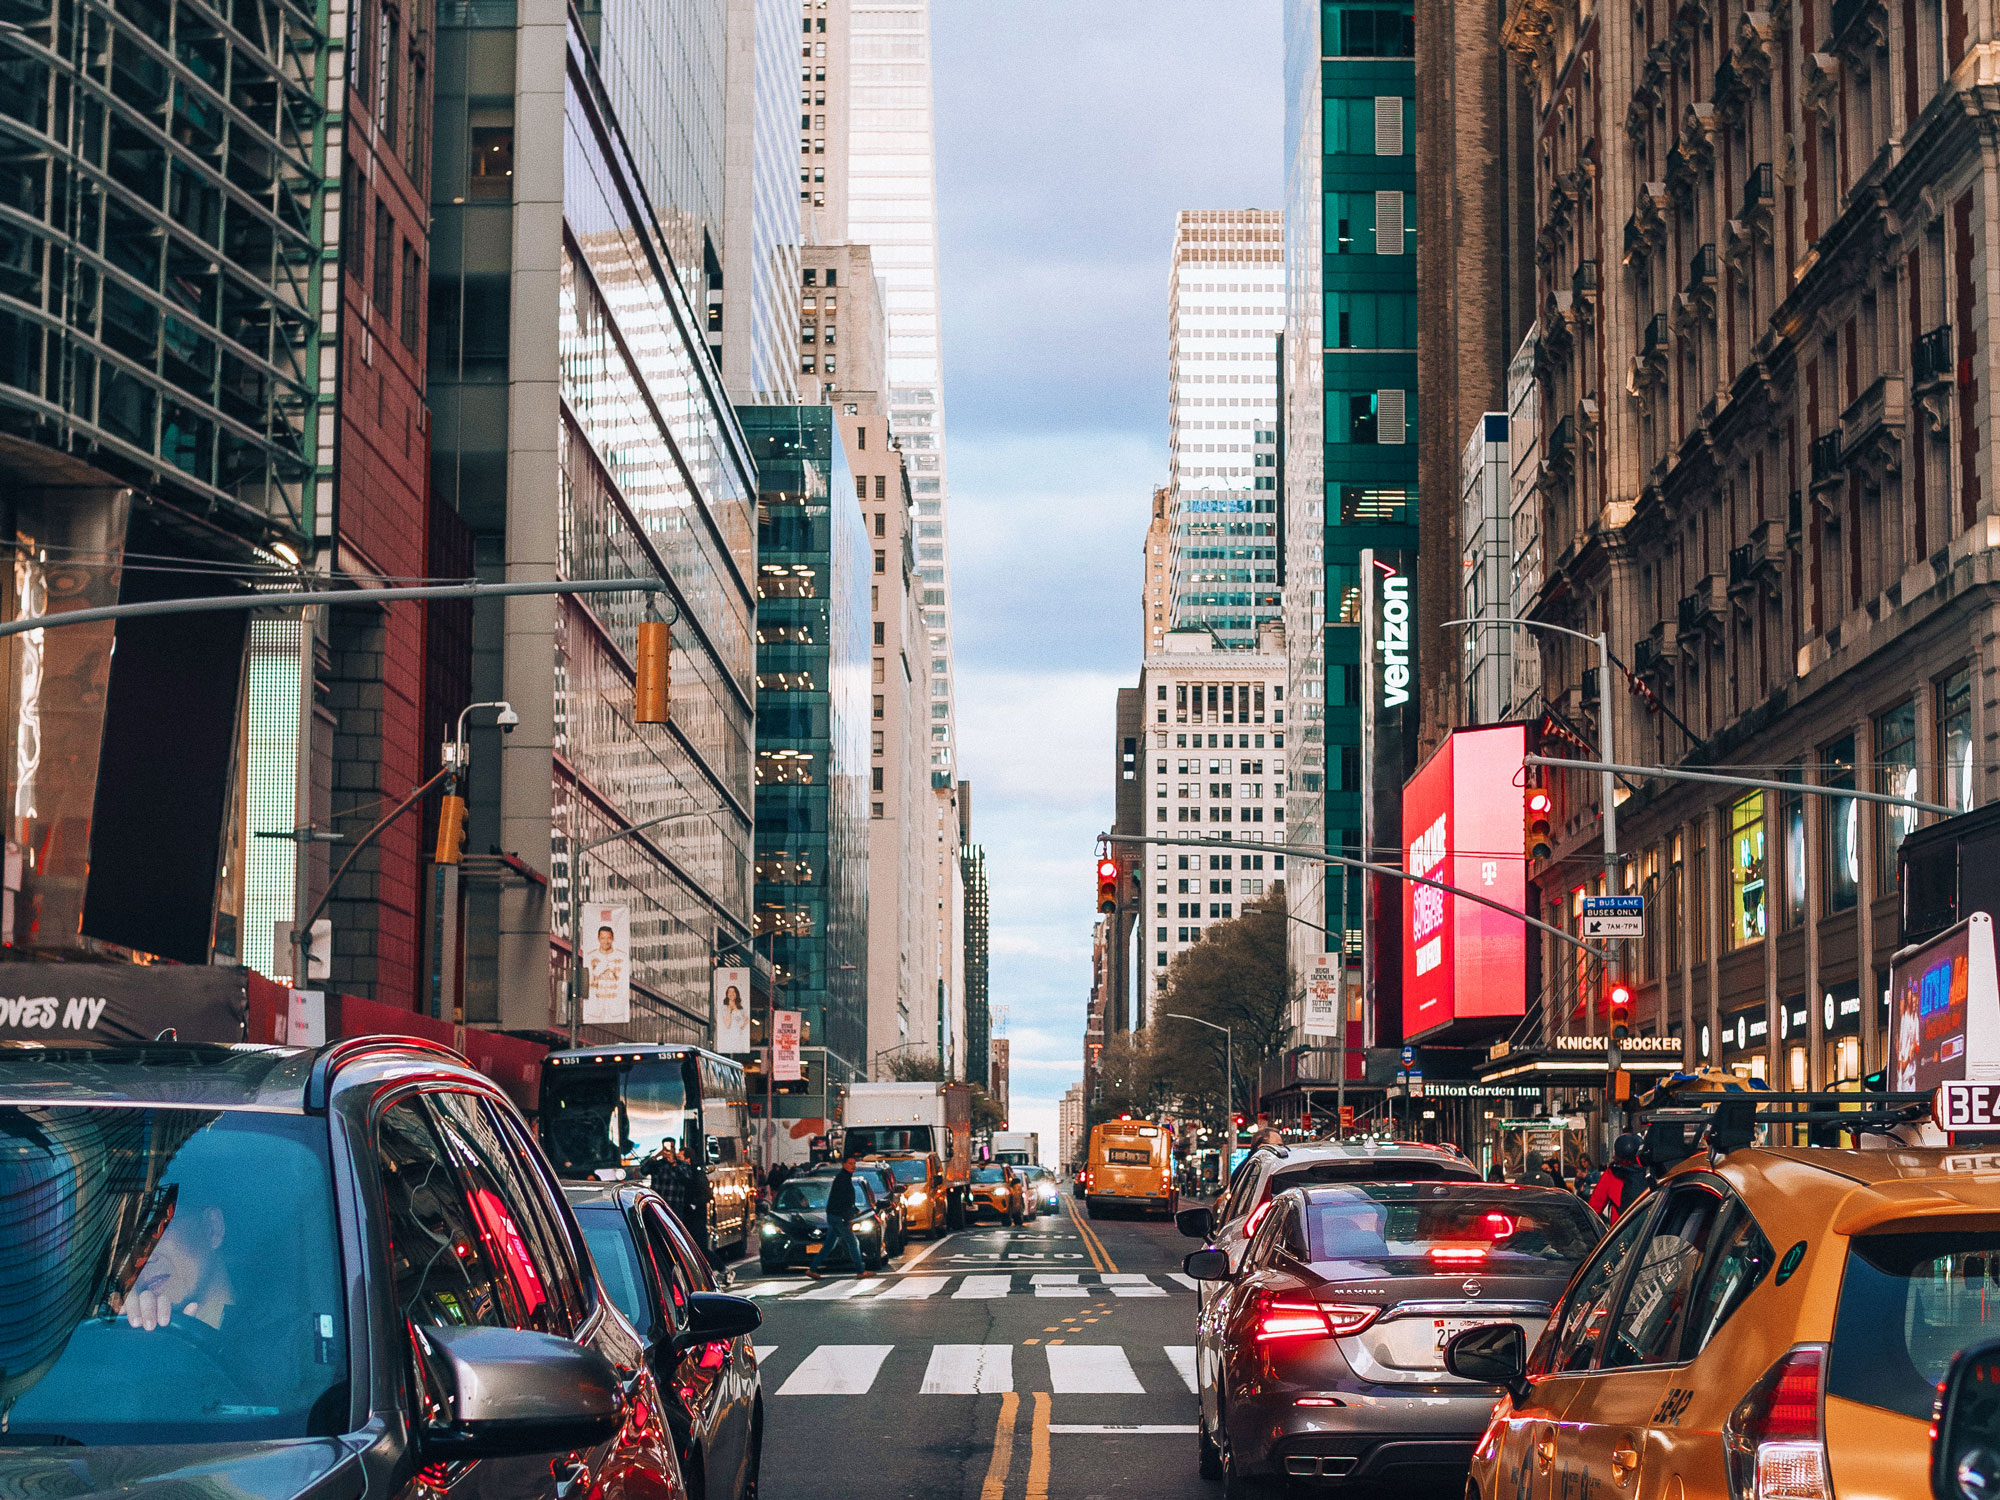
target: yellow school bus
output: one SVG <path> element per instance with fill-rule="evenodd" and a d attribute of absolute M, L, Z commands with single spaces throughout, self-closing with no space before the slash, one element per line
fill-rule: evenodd
<path fill-rule="evenodd" d="M 1171 1159 L 1172 1134 L 1168 1128 L 1143 1120 L 1120 1118 L 1099 1123 L 1091 1132 L 1084 1186 L 1085 1205 L 1091 1216 L 1117 1209 L 1134 1209 L 1171 1218 L 1176 1208 Z"/>

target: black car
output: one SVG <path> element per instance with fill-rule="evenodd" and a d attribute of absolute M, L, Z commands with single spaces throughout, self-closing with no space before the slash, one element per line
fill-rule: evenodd
<path fill-rule="evenodd" d="M 180 1045 L 0 1051 L 0 1411 L 0 1491 L 13 1494 L 141 1493 L 150 1481 L 179 1489 L 195 1464 L 203 1488 L 273 1500 L 344 1495 L 353 1500 L 423 1500 L 445 1490 L 543 1500 L 587 1494 L 622 1500 L 687 1499 L 644 1346 L 603 1293 L 578 1228 L 522 1118 L 499 1090 L 450 1050 L 410 1038 L 350 1039 L 316 1050 Z"/>
<path fill-rule="evenodd" d="M 759 1476 L 763 1426 L 762 1387 L 750 1334 L 762 1318 L 754 1302 L 717 1295 L 708 1263 L 662 1197 L 634 1184 L 565 1188 L 608 1295 L 646 1343 L 655 1379 L 667 1399 L 666 1409 L 690 1500 L 755 1500 Z M 720 1303 L 732 1303 L 742 1331 L 730 1338 L 704 1338 L 690 1332 L 690 1312 L 699 1297 L 714 1311 Z"/>
<path fill-rule="evenodd" d="M 788 1178 L 778 1190 L 760 1228 L 760 1266 L 767 1273 L 801 1263 L 813 1269 L 822 1257 L 828 1229 L 826 1209 L 832 1175 L 805 1175 Z M 868 1180 L 857 1174 L 854 1180 L 858 1214 L 851 1224 L 869 1270 L 879 1269 L 889 1262 L 883 1243 L 883 1221 Z"/>
<path fill-rule="evenodd" d="M 883 1251 L 886 1256 L 895 1257 L 906 1247 L 908 1234 L 907 1218 L 903 1204 L 900 1186 L 886 1162 L 863 1161 L 857 1163 L 852 1174 L 856 1181 L 865 1180 L 872 1191 L 875 1209 L 883 1220 Z M 803 1175 L 809 1178 L 832 1177 L 837 1170 L 833 1164 L 824 1164 Z"/>
<path fill-rule="evenodd" d="M 1226 1479 L 1228 1500 L 1275 1492 L 1291 1482 L 1379 1482 L 1412 1493 L 1456 1494 L 1464 1487 L 1474 1445 L 1493 1411 L 1495 1390 L 1446 1372 L 1444 1346 L 1465 1329 L 1513 1322 L 1532 1345 L 1575 1268 L 1598 1243 L 1600 1224 L 1576 1196 L 1554 1189 L 1460 1181 L 1361 1182 L 1288 1188 L 1269 1200 L 1235 1265 L 1225 1250 L 1212 1246 L 1187 1257 L 1186 1273 L 1214 1288 L 1196 1320 L 1199 1467 L 1204 1477 Z"/>

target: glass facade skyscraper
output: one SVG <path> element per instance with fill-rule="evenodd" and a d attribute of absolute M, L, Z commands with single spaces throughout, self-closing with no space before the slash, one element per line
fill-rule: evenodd
<path fill-rule="evenodd" d="M 1409 573 L 1417 541 L 1415 99 L 1414 24 L 1410 0 L 1357 4 L 1288 0 L 1286 47 L 1287 206 L 1285 232 L 1285 606 L 1295 737 L 1289 811 L 1293 842 L 1358 851 L 1363 827 L 1361 570 L 1364 549 Z M 1289 890 L 1303 921 L 1347 933 L 1350 952 L 1360 945 L 1361 882 L 1341 884 L 1302 864 Z M 1317 930 L 1293 923 L 1294 962 L 1332 948 Z"/>
<path fill-rule="evenodd" d="M 1227 647 L 1254 647 L 1259 623 L 1280 619 L 1275 450 L 1278 339 L 1284 317 L 1281 215 L 1277 210 L 1182 210 L 1178 216 L 1170 275 L 1170 416 L 1171 626 L 1206 626 Z"/>
<path fill-rule="evenodd" d="M 868 1042 L 866 1008 L 871 547 L 830 406 L 747 406 L 739 411 L 758 472 L 758 586 L 755 943 L 774 963 L 774 1004 L 802 1012 L 807 1047 L 826 1047 L 829 1089 L 863 1076 Z M 806 1112 L 817 1112 L 820 1090 L 809 1090 Z"/>

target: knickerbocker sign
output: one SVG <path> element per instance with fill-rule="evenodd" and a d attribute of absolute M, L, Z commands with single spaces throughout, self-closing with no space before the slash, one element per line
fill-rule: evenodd
<path fill-rule="evenodd" d="M 1617 1044 L 1624 1054 L 1680 1054 L 1683 1050 L 1683 1040 L 1678 1036 L 1630 1036 Z M 1560 1035 L 1551 1039 L 1548 1050 L 1560 1053 L 1606 1053 L 1612 1044 L 1610 1037 L 1603 1035 Z"/>

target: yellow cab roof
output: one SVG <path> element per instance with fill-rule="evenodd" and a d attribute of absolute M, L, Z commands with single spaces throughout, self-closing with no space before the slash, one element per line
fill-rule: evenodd
<path fill-rule="evenodd" d="M 1973 1230 L 2000 1230 L 2000 1150 L 1900 1147 L 1867 1150 L 1822 1147 L 1752 1146 L 1730 1152 L 1710 1168 L 1707 1153 L 1698 1153 L 1668 1178 L 1689 1170 L 1711 1169 L 1737 1190 L 1772 1240 L 1813 1237 L 1829 1229 L 1848 1236 L 1898 1228 L 1934 1227 Z"/>

